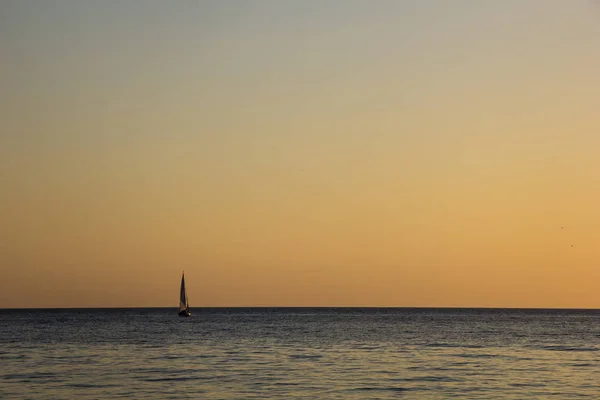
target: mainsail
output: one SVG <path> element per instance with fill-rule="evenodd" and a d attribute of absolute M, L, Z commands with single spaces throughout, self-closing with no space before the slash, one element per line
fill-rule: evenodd
<path fill-rule="evenodd" d="M 179 311 L 189 310 L 188 298 L 187 297 L 185 286 L 185 279 L 183 273 L 182 275 L 180 293 L 180 298 Z"/>

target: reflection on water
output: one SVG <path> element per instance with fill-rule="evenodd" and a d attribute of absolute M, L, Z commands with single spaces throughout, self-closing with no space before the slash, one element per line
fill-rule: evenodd
<path fill-rule="evenodd" d="M 286 398 L 369 399 L 405 398 L 436 399 L 452 397 L 498 399 L 600 397 L 600 311 L 540 310 L 374 309 L 196 309 L 191 318 L 179 318 L 172 309 L 0 311 L 0 398 L 17 399 L 86 398 L 95 399 L 120 397 L 154 399 L 178 398 L 245 399 Z"/>

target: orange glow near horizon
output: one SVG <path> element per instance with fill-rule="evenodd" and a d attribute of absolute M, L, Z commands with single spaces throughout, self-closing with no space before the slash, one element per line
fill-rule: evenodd
<path fill-rule="evenodd" d="M 67 10 L 42 4 L 0 5 L 0 20 L 11 35 L 0 35 L 10 61 L 1 73 L 0 146 L 0 307 L 64 307 L 177 306 L 181 269 L 185 270 L 190 306 L 384 306 L 551 307 L 600 308 L 600 134 L 600 14 L 581 2 L 533 1 L 526 4 L 487 2 L 468 10 L 456 4 L 334 2 L 314 11 L 301 2 L 268 5 L 259 1 L 243 19 L 225 4 L 157 4 L 148 6 L 149 20 L 123 5 L 100 3 Z"/>

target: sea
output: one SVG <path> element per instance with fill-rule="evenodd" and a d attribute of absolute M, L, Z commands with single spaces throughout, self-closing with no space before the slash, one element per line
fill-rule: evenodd
<path fill-rule="evenodd" d="M 527 309 L 337 308 L 193 308 L 190 318 L 178 317 L 175 308 L 140 308 L 136 309 L 80 309 L 0 310 L 0 399 L 390 399 L 600 399 L 600 310 Z"/>

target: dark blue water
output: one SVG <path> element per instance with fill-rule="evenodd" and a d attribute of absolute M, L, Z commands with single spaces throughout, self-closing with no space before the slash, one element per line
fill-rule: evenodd
<path fill-rule="evenodd" d="M 130 398 L 159 399 L 178 398 L 229 399 L 383 399 L 394 398 L 427 399 L 465 398 L 473 399 L 574 398 L 600 399 L 600 311 L 581 310 L 435 309 L 265 309 L 195 309 L 191 318 L 178 318 L 175 309 L 0 310 L 0 399 L 76 399 Z"/>

